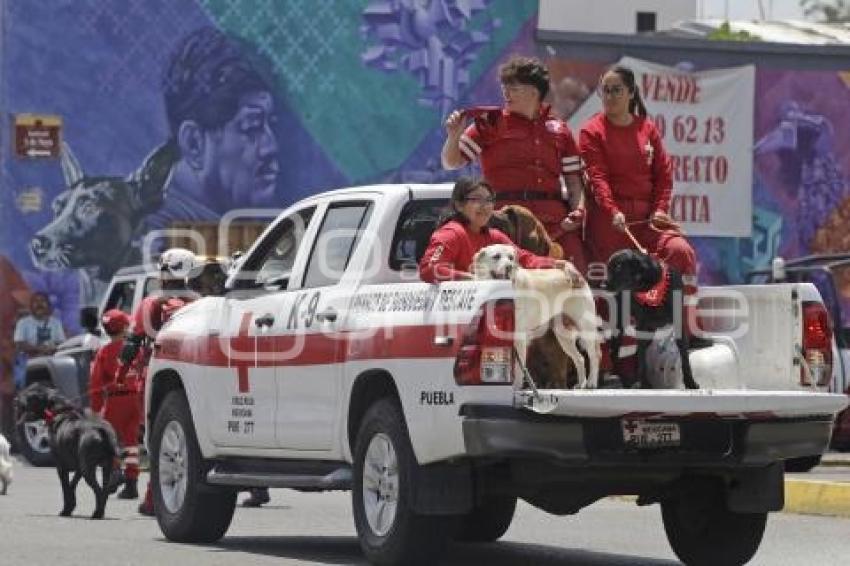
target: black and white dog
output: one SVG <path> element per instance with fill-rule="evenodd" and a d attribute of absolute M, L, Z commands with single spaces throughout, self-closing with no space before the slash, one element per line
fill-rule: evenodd
<path fill-rule="evenodd" d="M 7 493 L 8 485 L 12 482 L 13 472 L 12 459 L 10 453 L 10 445 L 6 438 L 0 433 L 0 495 L 6 495 Z"/>
<path fill-rule="evenodd" d="M 80 300 L 82 305 L 97 305 L 113 273 L 121 267 L 142 261 L 139 251 L 134 244 L 145 216 L 159 209 L 162 204 L 173 166 L 179 156 L 175 144 L 166 143 L 153 151 L 143 162 L 140 168 L 126 177 L 108 176 L 90 176 L 85 173 L 67 144 L 63 144 L 61 163 L 67 189 L 53 200 L 54 220 L 35 234 L 30 244 L 30 253 L 35 265 L 46 270 L 79 269 L 81 278 Z"/>
<path fill-rule="evenodd" d="M 91 519 L 103 519 L 111 476 L 120 452 L 116 433 L 110 424 L 98 416 L 85 413 L 71 404 L 55 390 L 40 383 L 35 383 L 23 390 L 17 398 L 19 419 L 27 421 L 43 419 L 47 421 L 50 450 L 55 461 L 62 488 L 64 504 L 59 516 L 70 516 L 76 505 L 75 488 L 82 477 L 95 493 L 96 506 Z M 102 469 L 102 484 L 97 481 L 97 467 Z M 72 471 L 74 477 L 68 478 Z"/>
<path fill-rule="evenodd" d="M 674 318 L 674 308 L 681 308 L 684 286 L 681 273 L 650 255 L 634 250 L 619 250 L 611 256 L 607 264 L 606 289 L 616 294 L 617 314 L 613 333 L 609 343 L 611 360 L 619 360 L 619 351 L 624 331 L 630 321 L 626 320 L 629 314 L 634 317 L 637 334 L 637 371 L 636 380 L 642 388 L 651 388 L 646 359 L 646 352 L 655 334 L 660 330 L 672 326 L 676 320 L 683 321 L 685 316 Z M 684 385 L 689 389 L 699 389 L 693 377 L 688 355 L 690 343 L 688 332 L 681 328 L 674 328 L 676 345 L 679 351 Z"/>

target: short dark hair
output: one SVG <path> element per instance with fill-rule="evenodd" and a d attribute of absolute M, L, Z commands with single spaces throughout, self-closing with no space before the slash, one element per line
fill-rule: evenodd
<path fill-rule="evenodd" d="M 176 134 L 184 120 L 192 120 L 208 131 L 219 129 L 238 113 L 240 97 L 248 93 L 271 90 L 269 83 L 259 72 L 236 42 L 214 27 L 205 27 L 192 32 L 180 41 L 171 55 L 163 77 L 162 85 L 167 117 L 172 134 Z"/>
<path fill-rule="evenodd" d="M 534 86 L 540 94 L 540 99 L 543 100 L 549 92 L 550 86 L 550 80 L 548 68 L 537 58 L 514 55 L 505 63 L 499 67 L 500 83 L 505 84 L 518 83 Z"/>

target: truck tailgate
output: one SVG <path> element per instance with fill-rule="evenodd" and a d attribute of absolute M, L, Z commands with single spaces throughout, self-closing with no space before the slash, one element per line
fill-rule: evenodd
<path fill-rule="evenodd" d="M 515 393 L 514 403 L 516 407 L 541 414 L 581 418 L 608 418 L 626 416 L 662 417 L 667 416 L 705 416 L 757 418 L 789 418 L 822 415 L 834 415 L 847 406 L 849 398 L 845 395 L 799 391 L 725 390 L 619 390 L 538 390 L 537 394 L 529 390 L 520 390 Z"/>

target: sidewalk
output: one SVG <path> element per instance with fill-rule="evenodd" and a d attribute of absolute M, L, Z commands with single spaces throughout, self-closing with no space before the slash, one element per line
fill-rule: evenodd
<path fill-rule="evenodd" d="M 824 515 L 850 518 L 850 453 L 830 452 L 824 455 L 821 465 L 807 473 L 787 474 L 785 482 L 785 505 L 784 512 L 805 514 Z"/>

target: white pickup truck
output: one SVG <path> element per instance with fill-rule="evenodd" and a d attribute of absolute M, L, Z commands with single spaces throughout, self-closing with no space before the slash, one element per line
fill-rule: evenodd
<path fill-rule="evenodd" d="M 835 414 L 846 405 L 846 396 L 825 393 L 830 331 L 819 295 L 811 283 L 702 289 L 703 318 L 716 344 L 689 355 L 700 390 L 536 390 L 526 386 L 502 330 L 511 330 L 514 318 L 513 288 L 508 281 L 461 281 L 432 285 L 418 281 L 416 263 L 451 192 L 450 185 L 393 185 L 344 189 L 307 198 L 281 213 L 243 258 L 228 282 L 228 295 L 201 299 L 178 312 L 158 334 L 144 398 L 157 520 L 166 538 L 177 541 L 214 541 L 225 535 L 233 515 L 237 488 L 249 486 L 285 487 L 311 491 L 351 490 L 355 525 L 365 556 L 374 564 L 433 564 L 449 540 L 495 541 L 508 529 L 518 497 L 555 515 L 571 514 L 607 495 L 633 494 L 640 504 L 660 503 L 665 531 L 676 554 L 688 564 L 744 564 L 760 545 L 768 512 L 783 508 L 783 459 L 820 454 L 828 444 Z M 656 372 L 676 371 L 660 347 L 654 354 Z"/>

